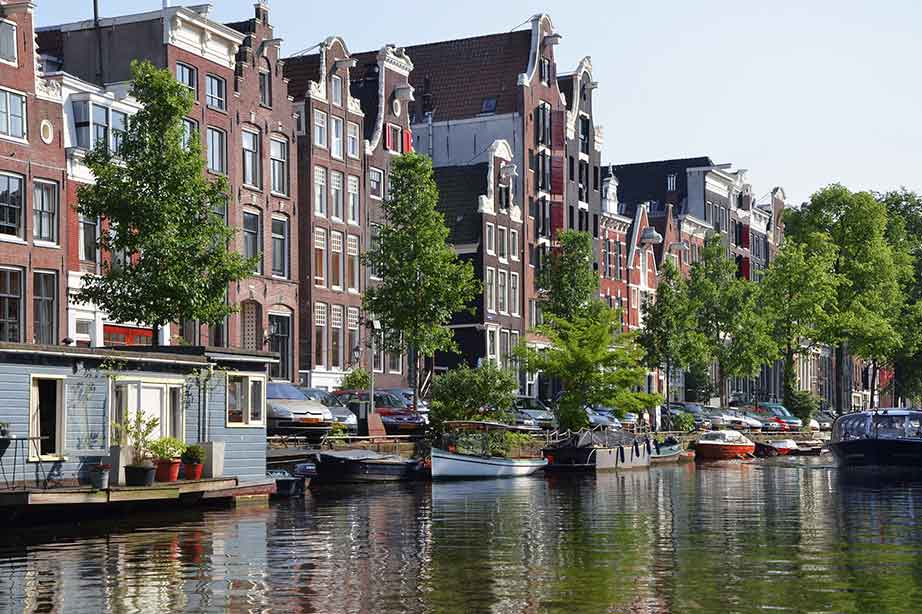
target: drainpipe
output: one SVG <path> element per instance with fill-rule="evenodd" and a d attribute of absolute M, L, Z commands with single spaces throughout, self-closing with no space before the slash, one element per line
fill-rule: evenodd
<path fill-rule="evenodd" d="M 96 39 L 97 51 L 97 61 L 96 80 L 98 85 L 103 85 L 103 63 L 102 52 L 103 48 L 102 39 L 102 34 L 100 29 L 99 0 L 93 0 L 94 20 L 94 31 Z"/>
<path fill-rule="evenodd" d="M 428 153 L 430 160 L 434 159 L 434 148 L 433 125 L 433 113 L 434 112 L 430 111 L 426 113 L 428 133 Z"/>

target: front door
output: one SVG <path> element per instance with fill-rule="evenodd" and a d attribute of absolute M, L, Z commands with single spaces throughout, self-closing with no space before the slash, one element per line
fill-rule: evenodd
<path fill-rule="evenodd" d="M 160 438 L 168 433 L 168 427 L 164 410 L 165 390 L 163 386 L 159 385 L 141 385 L 140 407 L 146 418 L 153 417 L 158 418 L 158 426 L 154 430 L 150 436 L 151 440 Z"/>

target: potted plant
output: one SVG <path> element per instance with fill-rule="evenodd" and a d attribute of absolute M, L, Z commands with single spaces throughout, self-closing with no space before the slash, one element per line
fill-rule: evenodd
<path fill-rule="evenodd" d="M 178 479 L 180 464 L 180 458 L 184 452 L 186 447 L 182 441 L 172 437 L 162 437 L 150 443 L 150 450 L 155 459 L 156 467 L 156 481 L 161 482 L 172 482 Z"/>
<path fill-rule="evenodd" d="M 181 458 L 183 466 L 183 471 L 184 479 L 189 480 L 200 480 L 202 476 L 203 466 L 203 462 L 205 455 L 205 448 L 199 445 L 188 445 L 183 453 Z"/>
<path fill-rule="evenodd" d="M 125 466 L 125 483 L 129 486 L 149 486 L 153 484 L 155 471 L 153 464 L 150 460 L 150 437 L 159 424 L 159 418 L 147 415 L 139 408 L 133 415 L 129 415 L 124 423 L 118 422 L 113 422 L 113 430 L 116 438 L 122 446 L 129 445 L 131 449 L 131 463 Z"/>
<path fill-rule="evenodd" d="M 112 465 L 105 463 L 98 463 L 90 467 L 89 478 L 92 487 L 97 490 L 104 490 L 108 489 L 109 483 L 109 476 Z"/>
<path fill-rule="evenodd" d="M 9 436 L 9 434 L 8 430 L 9 424 L 6 422 L 0 422 L 0 437 L 4 438 Z"/>

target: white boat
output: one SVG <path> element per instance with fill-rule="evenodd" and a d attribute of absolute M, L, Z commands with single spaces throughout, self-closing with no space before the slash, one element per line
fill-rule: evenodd
<path fill-rule="evenodd" d="M 452 450 L 433 447 L 431 451 L 431 471 L 433 479 L 461 479 L 518 477 L 530 475 L 542 469 L 548 462 L 543 458 L 511 458 L 479 454 L 460 453 L 456 449 Z M 498 423 L 483 422 L 453 421 L 445 423 L 446 430 L 479 431 L 485 434 L 491 431 L 516 431 L 521 429 Z"/>

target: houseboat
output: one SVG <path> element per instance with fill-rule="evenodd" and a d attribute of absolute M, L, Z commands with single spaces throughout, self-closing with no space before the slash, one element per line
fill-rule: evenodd
<path fill-rule="evenodd" d="M 840 467 L 850 468 L 855 467 L 884 469 L 889 468 L 906 469 L 917 472 L 922 470 L 922 411 L 895 408 L 866 411 L 849 414 L 837 418 L 833 425 L 832 434 L 828 447 L 834 455 Z"/>
<path fill-rule="evenodd" d="M 544 448 L 542 453 L 548 464 L 547 471 L 602 471 L 648 467 L 651 462 L 653 448 L 649 440 L 623 431 L 608 431 L 586 429 L 573 434 Z"/>
<path fill-rule="evenodd" d="M 442 447 L 433 447 L 431 451 L 431 475 L 434 480 L 446 479 L 502 478 L 527 476 L 543 469 L 548 462 L 543 458 L 502 456 L 497 453 L 496 441 L 507 432 L 532 432 L 503 424 L 488 422 L 464 421 L 450 421 L 445 423 L 445 432 L 443 436 Z"/>

